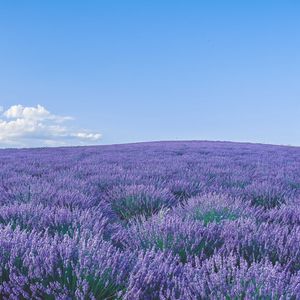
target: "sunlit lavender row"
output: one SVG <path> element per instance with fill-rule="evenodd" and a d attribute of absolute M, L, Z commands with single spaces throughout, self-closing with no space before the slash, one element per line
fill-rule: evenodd
<path fill-rule="evenodd" d="M 0 150 L 0 299 L 124 299 L 128 300 L 177 299 L 300 299 L 300 148 L 279 146 L 214 142 L 158 142 L 110 146 L 9 150 Z"/>

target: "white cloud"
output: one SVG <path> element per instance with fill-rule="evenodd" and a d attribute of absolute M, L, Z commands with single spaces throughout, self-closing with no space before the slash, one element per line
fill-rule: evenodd
<path fill-rule="evenodd" d="M 45 108 L 39 104 L 35 107 L 25 107 L 21 105 L 15 105 L 5 110 L 0 106 L 0 147 L 25 147 L 50 146 L 86 145 L 95 143 L 101 139 L 101 134 L 90 132 L 86 130 L 73 130 L 70 126 L 66 126 L 64 123 L 69 120 L 73 120 L 73 118 L 68 116 L 60 116 L 52 114 Z"/>

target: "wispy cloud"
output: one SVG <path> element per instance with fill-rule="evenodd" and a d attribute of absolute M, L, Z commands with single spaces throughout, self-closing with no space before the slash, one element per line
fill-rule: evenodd
<path fill-rule="evenodd" d="M 5 110 L 0 105 L 0 147 L 25 147 L 48 146 L 62 146 L 75 145 L 96 144 L 101 138 L 101 134 L 84 130 L 74 130 L 67 121 L 71 121 L 74 119 L 69 116 L 61 116 L 50 113 L 45 107 L 38 105 L 35 107 L 25 107 L 19 104 L 20 105 L 14 105 Z"/>

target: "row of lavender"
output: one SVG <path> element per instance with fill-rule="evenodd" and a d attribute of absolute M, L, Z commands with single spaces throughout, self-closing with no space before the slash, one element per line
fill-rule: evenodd
<path fill-rule="evenodd" d="M 0 150 L 0 299 L 232 299 L 300 299 L 300 148 L 278 146 L 212 142 L 164 142 L 109 146 L 46 149 Z"/>

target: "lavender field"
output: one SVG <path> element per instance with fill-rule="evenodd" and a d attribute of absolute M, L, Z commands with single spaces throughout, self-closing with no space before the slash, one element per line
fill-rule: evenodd
<path fill-rule="evenodd" d="M 300 148 L 268 145 L 216 142 L 155 142 L 108 146 L 11 150 L 0 150 L 0 299 L 174 299 L 300 299 Z"/>

